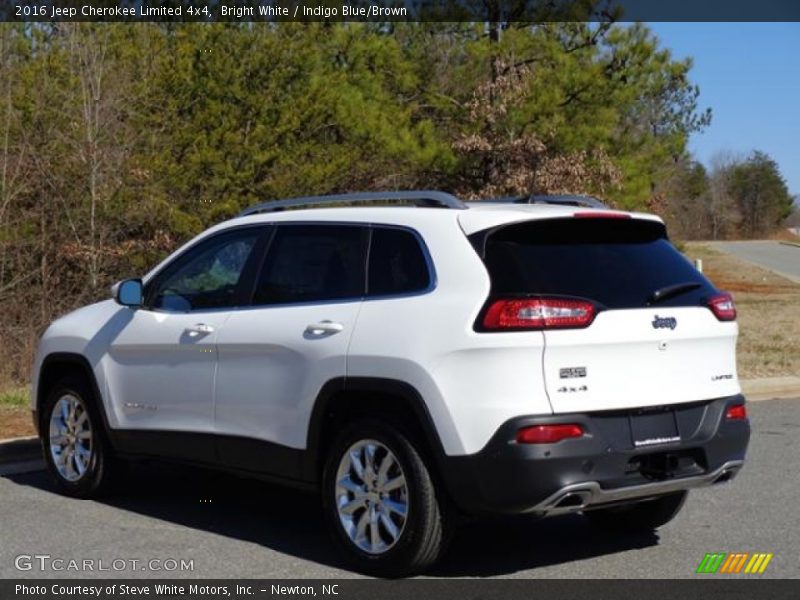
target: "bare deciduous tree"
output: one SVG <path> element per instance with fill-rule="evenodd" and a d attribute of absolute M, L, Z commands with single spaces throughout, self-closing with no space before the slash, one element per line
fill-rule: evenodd
<path fill-rule="evenodd" d="M 731 190 L 731 183 L 732 167 L 740 161 L 733 154 L 726 152 L 720 152 L 712 157 L 709 178 L 709 188 L 705 205 L 710 239 L 715 240 L 725 238 L 733 232 L 741 220 L 741 216 L 738 209 L 736 201 Z"/>
<path fill-rule="evenodd" d="M 551 147 L 546 140 L 534 133 L 522 130 L 508 118 L 511 112 L 523 102 L 530 85 L 531 70 L 527 66 L 510 70 L 499 62 L 498 74 L 478 87 L 469 104 L 469 118 L 477 131 L 463 136 L 454 143 L 455 150 L 476 162 L 475 176 L 481 180 L 465 182 L 464 195 L 470 197 L 486 197 L 535 193 L 600 193 L 620 184 L 620 173 L 606 153 L 601 149 L 568 153 L 562 153 Z"/>
<path fill-rule="evenodd" d="M 82 174 L 84 197 L 74 198 L 71 208 L 74 212 L 71 216 L 77 239 L 63 248 L 67 254 L 85 261 L 90 293 L 94 296 L 101 280 L 109 249 L 123 225 L 113 218 L 111 205 L 125 178 L 125 165 L 134 136 L 130 126 L 127 113 L 134 104 L 129 96 L 129 83 L 122 74 L 115 70 L 112 54 L 115 50 L 112 37 L 116 30 L 108 27 L 71 24 L 63 29 L 67 42 L 70 72 L 76 84 L 74 89 L 75 101 L 68 104 L 77 110 L 71 116 L 70 127 L 63 133 L 63 141 L 71 148 L 79 170 Z"/>

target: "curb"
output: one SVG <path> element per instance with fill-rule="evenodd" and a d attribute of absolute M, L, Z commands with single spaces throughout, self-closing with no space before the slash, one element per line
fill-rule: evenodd
<path fill-rule="evenodd" d="M 37 437 L 22 437 L 5 440 L 0 440 L 0 464 L 7 463 L 37 460 L 42 458 L 42 450 L 40 442 Z"/>
<path fill-rule="evenodd" d="M 800 247 L 800 243 L 795 242 L 791 241 L 780 241 L 778 242 L 782 245 L 797 247 Z"/>

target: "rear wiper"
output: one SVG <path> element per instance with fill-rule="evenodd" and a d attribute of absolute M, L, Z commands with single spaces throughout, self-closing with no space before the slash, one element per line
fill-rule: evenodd
<path fill-rule="evenodd" d="M 654 304 L 683 293 L 702 287 L 702 284 L 697 282 L 685 282 L 666 286 L 665 286 L 653 292 L 648 300 L 648 304 Z"/>

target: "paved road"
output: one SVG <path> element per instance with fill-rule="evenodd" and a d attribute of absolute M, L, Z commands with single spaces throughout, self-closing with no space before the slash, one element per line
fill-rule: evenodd
<path fill-rule="evenodd" d="M 748 241 L 744 242 L 718 242 L 713 245 L 720 250 L 757 265 L 764 267 L 795 281 L 800 283 L 800 247 L 772 241 Z"/>
<path fill-rule="evenodd" d="M 354 577 L 341 564 L 326 535 L 315 497 L 199 470 L 163 466 L 150 470 L 135 468 L 121 495 L 100 502 L 71 500 L 54 494 L 43 472 L 0 477 L 0 578 L 19 577 L 13 558 L 21 554 L 48 554 L 69 559 L 193 559 L 194 571 L 169 576 L 212 577 Z M 446 560 L 429 576 L 436 577 L 690 578 L 706 552 L 771 552 L 776 554 L 763 577 L 800 577 L 800 507 L 800 399 L 752 403 L 750 409 L 754 432 L 748 464 L 736 480 L 720 487 L 694 491 L 680 516 L 656 535 L 614 537 L 592 531 L 578 515 L 537 521 L 530 518 L 512 518 L 464 526 L 456 536 Z M 119 577 L 159 577 L 159 573 L 124 570 Z M 64 573 L 50 572 L 36 576 L 58 576 Z"/>

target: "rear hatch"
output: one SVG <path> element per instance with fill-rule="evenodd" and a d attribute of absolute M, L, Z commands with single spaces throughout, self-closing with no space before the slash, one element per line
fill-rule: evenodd
<path fill-rule="evenodd" d="M 737 327 L 731 298 L 720 292 L 668 241 L 663 223 L 614 213 L 577 213 L 574 217 L 530 220 L 484 231 L 469 236 L 487 266 L 492 282 L 492 294 L 475 328 L 499 335 L 513 335 L 513 330 L 543 329 L 545 344 L 543 366 L 547 393 L 554 413 L 561 413 L 646 407 L 716 398 L 739 393 L 735 360 Z"/>

